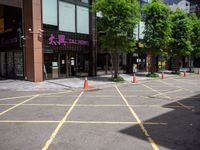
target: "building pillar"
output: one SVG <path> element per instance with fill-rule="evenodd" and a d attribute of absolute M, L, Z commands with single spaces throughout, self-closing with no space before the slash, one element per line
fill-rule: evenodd
<path fill-rule="evenodd" d="M 43 61 L 42 42 L 41 31 L 42 26 L 41 19 L 41 1 L 39 0 L 23 0 L 23 14 L 24 34 L 25 39 L 24 44 L 24 70 L 25 80 L 33 81 L 34 82 L 38 82 L 43 81 Z"/>

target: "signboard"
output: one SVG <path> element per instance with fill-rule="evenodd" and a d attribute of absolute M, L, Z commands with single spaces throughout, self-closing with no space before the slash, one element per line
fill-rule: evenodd
<path fill-rule="evenodd" d="M 4 19 L 2 18 L 0 18 L 0 33 L 3 33 L 4 31 Z"/>
<path fill-rule="evenodd" d="M 70 45 L 68 44 L 77 45 L 89 45 L 89 41 L 84 40 L 80 40 L 72 39 L 65 38 L 65 35 L 61 34 L 58 34 L 58 35 L 57 39 L 52 33 L 48 39 L 49 41 L 49 45 Z"/>

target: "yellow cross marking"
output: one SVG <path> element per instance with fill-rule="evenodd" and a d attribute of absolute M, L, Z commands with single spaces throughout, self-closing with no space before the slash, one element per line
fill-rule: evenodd
<path fill-rule="evenodd" d="M 153 139 L 152 139 L 144 126 L 143 122 L 142 122 L 138 116 L 129 104 L 125 97 L 123 95 L 120 91 L 118 87 L 116 85 L 116 88 L 118 92 L 128 107 L 131 113 L 137 121 L 141 129 L 145 135 L 151 145 L 154 150 L 159 150 L 158 146 L 157 145 Z"/>

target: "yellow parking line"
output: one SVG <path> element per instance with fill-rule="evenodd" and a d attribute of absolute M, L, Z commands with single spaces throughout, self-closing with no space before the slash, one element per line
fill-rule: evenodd
<path fill-rule="evenodd" d="M 172 99 L 170 97 L 152 88 L 151 87 L 144 84 L 140 84 L 143 86 L 161 95 L 162 95 L 168 99 Z"/>
<path fill-rule="evenodd" d="M 169 91 L 160 93 L 153 95 L 150 96 L 152 97 L 157 96 L 165 94 L 167 94 L 171 93 L 169 94 L 174 93 L 181 91 L 183 90 L 181 89 L 176 89 L 178 90 Z"/>
<path fill-rule="evenodd" d="M 85 124 L 138 124 L 138 122 L 118 122 L 104 121 L 66 121 L 66 123 L 70 123 Z M 144 124 L 154 125 L 158 124 L 162 125 L 166 125 L 168 123 L 156 122 L 141 122 Z"/>
<path fill-rule="evenodd" d="M 0 116 L 10 111 L 23 104 L 33 99 L 34 99 L 40 95 L 36 95 L 22 102 L 17 104 L 12 107 L 11 107 L 0 113 Z"/>
<path fill-rule="evenodd" d="M 156 92 L 161 95 L 162 95 L 173 102 L 174 102 L 184 107 L 184 108 L 192 111 L 191 108 L 192 107 L 189 107 L 178 101 L 175 101 L 170 97 L 152 88 L 144 84 L 140 84 L 147 88 L 152 90 L 152 91 Z"/>
<path fill-rule="evenodd" d="M 148 132 L 144 126 L 143 122 L 140 120 L 138 116 L 129 104 L 125 97 L 123 95 L 120 91 L 118 87 L 116 85 L 115 87 L 122 98 L 128 107 L 130 111 L 133 116 L 137 121 L 141 129 L 145 135 L 151 145 L 154 150 L 159 150 L 159 149 L 156 143 L 155 142 L 150 136 Z"/>
<path fill-rule="evenodd" d="M 127 105 L 119 105 L 121 104 L 117 105 L 113 104 L 112 106 L 112 104 L 108 105 L 107 104 L 103 105 L 99 105 L 93 104 L 95 105 L 89 104 L 81 104 L 74 106 L 77 107 L 127 107 Z M 44 106 L 51 107 L 70 107 L 73 105 L 61 104 L 23 104 L 20 106 L 39 106 L 44 107 L 42 106 L 46 107 Z M 129 105 L 132 107 L 147 107 L 162 108 L 185 108 L 185 107 L 178 105 L 179 106 L 168 105 L 170 106 L 154 105 Z M 0 104 L 0 106 L 13 106 L 18 104 Z M 193 106 L 189 106 L 187 107 L 194 108 L 194 106 Z"/>
<path fill-rule="evenodd" d="M 14 97 L 2 98 L 0 100 L 1 101 L 13 99 L 25 98 L 30 97 L 36 96 L 34 95 L 28 95 L 26 96 L 22 96 Z"/>
<path fill-rule="evenodd" d="M 189 84 L 194 85 L 198 85 L 198 83 L 192 83 L 184 80 L 176 79 L 171 79 L 177 81 L 178 81 Z"/>
<path fill-rule="evenodd" d="M 169 86 L 174 87 L 181 89 L 185 91 L 190 91 L 188 92 L 195 93 L 191 90 L 186 88 L 180 87 L 182 86 L 177 86 L 173 84 L 167 83 L 161 80 L 158 80 L 158 82 L 160 82 Z"/>
<path fill-rule="evenodd" d="M 23 98 L 32 97 L 37 95 L 42 96 L 47 96 L 51 95 L 62 94 L 71 92 L 73 91 L 66 91 L 62 92 L 51 93 L 39 94 L 30 95 L 22 96 L 14 97 L 0 98 L 0 101 L 8 100 L 12 99 L 16 99 Z"/>
<path fill-rule="evenodd" d="M 138 122 L 124 122 L 108 121 L 64 121 L 64 123 L 71 124 L 138 124 Z M 61 121 L 57 121 L 41 120 L 0 120 L 0 123 L 58 123 Z M 142 122 L 142 124 L 155 125 L 166 125 L 169 123 L 157 122 Z"/>
<path fill-rule="evenodd" d="M 59 123 L 58 125 L 50 137 L 48 141 L 47 141 L 42 149 L 43 150 L 47 150 L 49 146 L 52 142 L 56 136 L 62 126 L 69 115 L 77 103 L 84 92 L 83 90 L 74 102 L 70 108 L 66 113 L 65 115 Z"/>
<path fill-rule="evenodd" d="M 58 123 L 61 121 L 56 121 L 42 120 L 0 120 L 0 123 Z"/>

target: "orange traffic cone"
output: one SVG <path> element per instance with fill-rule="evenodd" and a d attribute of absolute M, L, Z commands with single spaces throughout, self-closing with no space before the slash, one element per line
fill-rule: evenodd
<path fill-rule="evenodd" d="M 84 84 L 84 89 L 88 89 L 88 82 L 87 77 L 85 77 Z"/>
<path fill-rule="evenodd" d="M 199 69 L 197 74 L 200 75 L 200 71 Z"/>
<path fill-rule="evenodd" d="M 184 77 L 186 77 L 186 70 L 184 70 Z"/>
<path fill-rule="evenodd" d="M 164 80 L 164 72 L 162 72 L 161 79 Z"/>
<path fill-rule="evenodd" d="M 134 73 L 133 78 L 133 83 L 136 83 L 136 77 Z"/>

